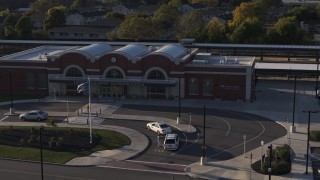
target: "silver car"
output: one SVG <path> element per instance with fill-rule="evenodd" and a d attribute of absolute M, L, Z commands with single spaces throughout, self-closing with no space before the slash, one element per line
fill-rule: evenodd
<path fill-rule="evenodd" d="M 37 121 L 46 120 L 48 117 L 48 113 L 45 112 L 40 110 L 33 110 L 31 111 L 20 115 L 19 118 L 24 121 L 27 120 L 39 120 Z"/>

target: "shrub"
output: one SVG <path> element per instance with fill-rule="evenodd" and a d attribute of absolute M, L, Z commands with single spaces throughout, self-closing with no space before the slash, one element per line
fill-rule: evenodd
<path fill-rule="evenodd" d="M 290 172 L 291 168 L 290 163 L 285 161 L 280 161 L 280 162 L 275 164 L 274 169 L 275 173 L 281 174 Z"/>
<path fill-rule="evenodd" d="M 310 140 L 313 141 L 320 141 L 320 131 L 316 130 L 312 130 L 311 132 L 310 130 Z"/>
<path fill-rule="evenodd" d="M 290 146 L 287 144 L 285 144 L 285 145 L 277 147 L 276 148 L 275 152 L 276 156 L 279 161 L 283 161 L 290 162 Z"/>
<path fill-rule="evenodd" d="M 35 134 L 35 128 L 33 126 L 30 131 L 32 133 L 30 134 Z"/>
<path fill-rule="evenodd" d="M 37 136 L 35 135 L 30 135 L 29 139 L 28 140 L 28 144 L 31 144 L 37 141 Z"/>
<path fill-rule="evenodd" d="M 46 122 L 48 126 L 57 127 L 57 123 L 52 119 L 48 119 Z"/>
<path fill-rule="evenodd" d="M 57 141 L 56 142 L 56 147 L 59 148 L 60 148 L 64 139 L 63 137 L 59 137 Z"/>
<path fill-rule="evenodd" d="M 21 145 L 25 145 L 27 142 L 27 140 L 25 138 L 21 138 L 20 141 Z"/>

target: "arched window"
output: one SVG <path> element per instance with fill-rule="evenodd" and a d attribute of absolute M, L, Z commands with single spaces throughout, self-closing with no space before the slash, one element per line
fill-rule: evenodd
<path fill-rule="evenodd" d="M 82 77 L 83 75 L 80 69 L 75 67 L 72 67 L 68 69 L 67 70 L 65 74 L 66 77 Z M 66 83 L 66 88 L 67 94 L 74 94 L 76 93 L 77 85 L 78 85 L 77 82 L 73 81 L 74 82 L 70 82 Z"/>
<path fill-rule="evenodd" d="M 123 78 L 123 76 L 120 70 L 119 70 L 115 68 L 111 69 L 107 72 L 106 77 L 107 78 Z"/>
<path fill-rule="evenodd" d="M 161 79 L 159 80 L 164 79 L 165 79 L 165 75 L 160 71 L 158 70 L 154 70 L 149 73 L 147 78 L 150 79 Z"/>
<path fill-rule="evenodd" d="M 73 67 L 69 69 L 68 69 L 66 73 L 66 77 L 82 77 L 82 73 L 81 72 L 78 68 L 74 67 Z"/>
<path fill-rule="evenodd" d="M 148 93 L 148 97 L 155 98 L 165 98 L 166 96 L 166 91 L 165 87 L 153 86 L 148 86 L 147 93 Z M 158 80 L 164 80 L 166 79 L 164 73 L 158 70 L 153 70 L 148 74 L 147 79 Z"/>

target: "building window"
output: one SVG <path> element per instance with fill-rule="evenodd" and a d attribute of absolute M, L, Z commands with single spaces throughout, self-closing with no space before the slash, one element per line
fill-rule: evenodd
<path fill-rule="evenodd" d="M 120 71 L 120 70 L 114 68 L 110 70 L 109 70 L 106 75 L 106 78 L 123 78 L 123 76 L 121 72 Z"/>
<path fill-rule="evenodd" d="M 154 70 L 148 74 L 148 79 L 165 79 L 165 75 L 160 71 L 158 70 Z"/>
<path fill-rule="evenodd" d="M 68 36 L 68 33 L 60 33 L 60 36 Z"/>
<path fill-rule="evenodd" d="M 90 34 L 89 37 L 98 37 L 98 34 Z"/>
<path fill-rule="evenodd" d="M 73 67 L 69 69 L 68 69 L 65 76 L 68 77 L 82 77 L 82 73 L 81 72 L 78 68 Z M 67 90 L 72 91 L 76 91 L 77 87 L 78 84 L 75 82 L 68 82 L 66 85 Z"/>
<path fill-rule="evenodd" d="M 148 97 L 153 98 L 165 98 L 165 95 L 166 91 L 165 87 L 153 86 L 149 86 L 147 89 Z M 147 79 L 162 80 L 166 79 L 164 74 L 161 71 L 157 70 L 153 70 L 148 74 Z"/>
<path fill-rule="evenodd" d="M 78 68 L 73 67 L 69 69 L 68 69 L 66 73 L 66 77 L 82 77 L 82 73 L 81 72 Z"/>
<path fill-rule="evenodd" d="M 212 80 L 213 79 L 204 79 L 203 82 L 203 96 L 212 96 L 213 94 L 213 88 L 212 83 L 213 85 Z"/>
<path fill-rule="evenodd" d="M 35 87 L 35 77 L 33 73 L 28 73 L 26 77 L 27 88 L 30 89 L 34 89 Z"/>
<path fill-rule="evenodd" d="M 199 95 L 199 83 L 197 78 L 193 78 L 189 79 L 189 95 Z"/>
<path fill-rule="evenodd" d="M 39 76 L 39 88 L 47 88 L 47 76 L 43 73 L 42 72 Z"/>

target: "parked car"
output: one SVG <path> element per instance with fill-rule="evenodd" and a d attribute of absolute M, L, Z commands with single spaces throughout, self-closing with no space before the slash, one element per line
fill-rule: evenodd
<path fill-rule="evenodd" d="M 177 135 L 179 134 L 166 134 L 164 142 L 164 149 L 167 150 L 177 150 L 179 146 L 180 140 L 179 136 Z"/>
<path fill-rule="evenodd" d="M 151 130 L 159 134 L 167 134 L 172 132 L 171 128 L 167 124 L 160 122 L 150 122 L 152 123 L 148 123 L 147 126 L 148 130 Z"/>
<path fill-rule="evenodd" d="M 37 121 L 46 120 L 48 117 L 48 113 L 45 112 L 40 110 L 33 110 L 28 112 L 24 114 L 21 114 L 19 117 L 19 118 L 24 121 L 27 120 L 39 120 Z"/>

